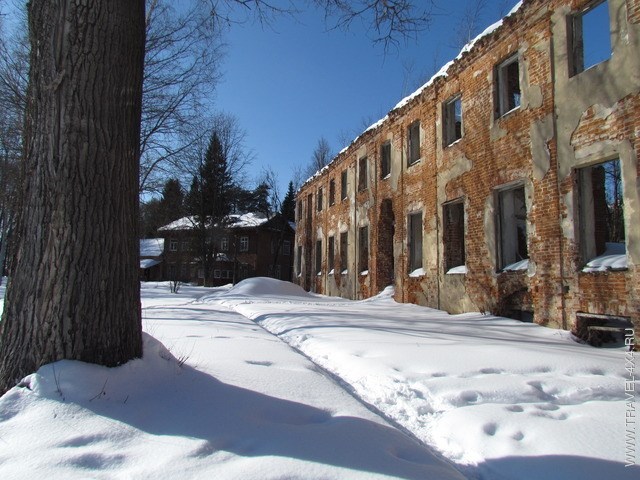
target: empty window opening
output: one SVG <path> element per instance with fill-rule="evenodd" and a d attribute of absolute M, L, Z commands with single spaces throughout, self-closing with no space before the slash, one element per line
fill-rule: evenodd
<path fill-rule="evenodd" d="M 385 142 L 381 147 L 381 152 L 380 156 L 381 160 L 380 167 L 380 172 L 381 178 L 385 178 L 390 175 L 391 171 L 391 142 Z"/>
<path fill-rule="evenodd" d="M 464 221 L 464 205 L 462 201 L 455 201 L 457 202 L 448 203 L 443 206 L 443 235 L 445 271 L 449 273 L 465 273 L 459 267 L 463 267 L 465 263 Z"/>
<path fill-rule="evenodd" d="M 284 240 L 282 246 L 282 254 L 285 256 L 290 256 L 291 246 L 291 242 L 288 240 Z"/>
<path fill-rule="evenodd" d="M 420 124 L 419 119 L 410 125 L 408 129 L 408 153 L 407 162 L 408 166 L 409 166 L 419 161 L 420 157 Z"/>
<path fill-rule="evenodd" d="M 592 5 L 584 11 L 570 17 L 570 23 L 572 56 L 571 75 L 577 74 L 609 59 L 612 53 L 610 34 L 609 6 L 607 1 L 602 1 Z"/>
<path fill-rule="evenodd" d="M 358 191 L 363 191 L 367 189 L 368 185 L 368 161 L 367 157 L 363 157 L 359 159 L 358 168 L 359 166 L 358 173 Z"/>
<path fill-rule="evenodd" d="M 335 265 L 334 266 L 335 246 L 335 240 L 333 236 L 328 237 L 328 248 L 327 267 L 329 271 L 329 274 L 333 274 Z"/>
<path fill-rule="evenodd" d="M 322 187 L 318 189 L 317 198 L 317 211 L 322 211 L 323 207 L 323 189 Z"/>
<path fill-rule="evenodd" d="M 519 64 L 518 55 L 516 54 L 498 65 L 496 69 L 496 110 L 497 117 L 502 116 L 514 109 L 520 106 L 521 100 L 521 92 L 519 80 Z"/>
<path fill-rule="evenodd" d="M 421 273 L 416 271 L 423 268 L 423 262 L 422 247 L 423 239 L 422 216 L 422 211 L 408 215 L 408 254 L 409 252 L 408 266 L 409 272 Z"/>
<path fill-rule="evenodd" d="M 364 226 L 359 228 L 359 260 L 358 258 L 359 271 L 362 273 L 368 271 L 369 265 L 369 235 L 368 226 Z"/>
<path fill-rule="evenodd" d="M 498 232 L 498 267 L 502 270 L 526 270 L 528 266 L 527 227 L 527 215 L 524 186 L 517 187 L 498 191 L 498 216 L 497 220 Z"/>
<path fill-rule="evenodd" d="M 299 200 L 297 203 L 297 219 L 299 222 L 302 218 L 303 214 L 303 205 L 302 200 Z"/>
<path fill-rule="evenodd" d="M 462 107 L 461 96 L 458 96 L 449 100 L 443 104 L 443 144 L 447 146 L 462 138 Z"/>
<path fill-rule="evenodd" d="M 343 200 L 347 199 L 347 183 L 348 179 L 347 174 L 348 174 L 347 170 L 344 170 L 341 175 L 341 199 Z"/>
<path fill-rule="evenodd" d="M 322 270 L 322 240 L 318 240 L 316 241 L 315 262 L 315 269 L 317 274 L 321 274 Z"/>
<path fill-rule="evenodd" d="M 586 265 L 585 270 L 590 271 L 623 270 L 627 268 L 622 179 L 619 160 L 616 159 L 578 170 L 579 191 L 580 199 L 579 203 L 580 251 L 583 261 Z"/>
<path fill-rule="evenodd" d="M 302 246 L 298 245 L 297 247 L 296 264 L 296 271 L 298 275 L 302 275 L 302 255 L 303 249 L 302 251 Z"/>
<path fill-rule="evenodd" d="M 505 317 L 520 321 L 526 323 L 534 323 L 534 313 L 531 311 L 519 309 L 512 309 L 503 314 Z"/>
<path fill-rule="evenodd" d="M 382 291 L 385 287 L 394 283 L 395 271 L 394 246 L 395 226 L 395 217 L 393 207 L 393 203 L 391 199 L 383 199 L 380 205 L 380 212 L 378 217 L 376 241 L 377 242 L 376 255 L 376 273 L 377 291 Z"/>
<path fill-rule="evenodd" d="M 307 195 L 307 224 L 309 225 L 311 224 L 312 216 L 313 195 L 311 193 Z"/>
<path fill-rule="evenodd" d="M 343 274 L 346 274 L 348 271 L 348 232 L 342 232 L 340 235 L 340 267 Z"/>
<path fill-rule="evenodd" d="M 335 180 L 331 178 L 329 186 L 329 206 L 333 206 L 335 203 Z"/>

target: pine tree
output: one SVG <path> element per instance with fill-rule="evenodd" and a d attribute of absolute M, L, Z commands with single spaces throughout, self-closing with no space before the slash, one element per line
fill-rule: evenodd
<path fill-rule="evenodd" d="M 231 211 L 231 194 L 233 183 L 221 142 L 217 132 L 213 131 L 204 159 L 199 169 L 199 179 L 201 192 L 199 211 L 193 213 L 196 215 L 202 215 L 214 223 L 218 223 L 222 221 L 228 216 Z"/>
<path fill-rule="evenodd" d="M 192 181 L 190 189 L 186 196 L 184 203 L 186 213 L 194 218 L 194 238 L 193 249 L 196 253 L 204 270 L 205 285 L 210 285 L 213 280 L 213 271 L 220 247 L 220 240 L 228 223 L 233 203 L 233 192 L 238 189 L 234 184 L 223 147 L 215 129 L 212 134 L 205 154 Z"/>
<path fill-rule="evenodd" d="M 270 186 L 265 182 L 261 182 L 251 193 L 251 207 L 250 209 L 254 212 L 263 214 L 266 218 L 271 216 L 271 207 L 269 199 L 270 193 Z"/>
<path fill-rule="evenodd" d="M 283 200 L 280 213 L 284 216 L 287 221 L 294 222 L 295 220 L 295 192 L 293 182 L 290 181 L 289 183 L 287 192 Z"/>
<path fill-rule="evenodd" d="M 160 201 L 160 208 L 163 224 L 169 223 L 182 217 L 184 213 L 184 193 L 180 181 L 174 178 L 170 178 L 165 184 L 162 193 L 162 197 Z"/>
<path fill-rule="evenodd" d="M 184 201 L 184 210 L 185 214 L 195 216 L 200 210 L 199 206 L 201 202 L 200 198 L 201 196 L 201 191 L 199 177 L 195 174 L 192 179 L 191 185 L 189 190 L 185 196 Z"/>

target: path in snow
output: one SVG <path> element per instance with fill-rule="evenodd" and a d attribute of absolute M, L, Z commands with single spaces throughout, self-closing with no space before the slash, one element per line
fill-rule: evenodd
<path fill-rule="evenodd" d="M 241 283 L 226 292 L 216 292 L 202 301 L 230 306 L 284 340 L 350 386 L 357 396 L 460 465 L 468 476 L 491 479 L 565 479 L 640 478 L 639 467 L 625 468 L 628 462 L 625 430 L 626 412 L 635 409 L 625 394 L 626 358 L 624 348 L 599 349 L 576 343 L 568 333 L 508 319 L 478 314 L 452 315 L 432 309 L 394 302 L 389 292 L 372 299 L 356 302 L 310 294 L 288 284 L 279 294 L 277 280 L 253 279 Z"/>
<path fill-rule="evenodd" d="M 46 365 L 0 399 L 0 479 L 79 478 L 193 479 L 206 478 L 255 480 L 276 479 L 463 479 L 454 468 L 362 406 L 324 375 L 313 364 L 249 320 L 226 307 L 194 301 L 206 290 L 184 286 L 179 295 L 170 294 L 167 285 L 143 284 L 143 320 L 146 333 L 144 358 L 112 370 L 69 360 Z"/>

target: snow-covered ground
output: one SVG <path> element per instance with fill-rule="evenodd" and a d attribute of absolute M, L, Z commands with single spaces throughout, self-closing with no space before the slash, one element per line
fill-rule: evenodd
<path fill-rule="evenodd" d="M 394 303 L 388 291 L 373 299 L 357 302 L 309 294 L 288 283 L 254 278 L 233 287 L 214 289 L 184 287 L 176 296 L 163 284 L 143 284 L 145 357 L 113 370 L 66 360 L 43 367 L 0 399 L 0 478 L 93 478 L 342 479 L 375 478 L 432 479 L 463 478 L 492 479 L 636 479 L 640 474 L 638 466 L 625 467 L 629 460 L 624 428 L 632 405 L 625 396 L 628 356 L 622 348 L 597 349 L 576 343 L 568 333 L 496 317 L 473 314 L 451 316 L 433 309 Z M 413 441 L 344 391 L 348 390 L 425 444 Z M 333 375 L 328 376 L 309 359 Z"/>

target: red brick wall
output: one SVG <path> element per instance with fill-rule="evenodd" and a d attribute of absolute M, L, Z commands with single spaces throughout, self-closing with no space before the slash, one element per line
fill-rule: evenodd
<path fill-rule="evenodd" d="M 330 179 L 336 180 L 336 204 L 312 215 L 309 224 L 297 229 L 297 244 L 304 245 L 322 236 L 324 246 L 330 231 L 335 235 L 337 247 L 340 228 L 349 230 L 350 244 L 357 242 L 357 228 L 369 225 L 370 244 L 369 275 L 361 276 L 354 268 L 357 249 L 350 250 L 352 269 L 347 276 L 314 275 L 314 290 L 358 299 L 377 294 L 393 278 L 397 300 L 456 310 L 479 310 L 505 314 L 517 309 L 532 312 L 537 323 L 570 329 L 577 311 L 630 316 L 634 322 L 640 321 L 639 267 L 631 264 L 628 271 L 602 274 L 582 274 L 574 235 L 565 227 L 576 219 L 575 174 L 558 175 L 570 159 L 560 158 L 556 119 L 565 99 L 555 99 L 557 77 L 569 72 L 554 55 L 559 40 L 553 36 L 559 25 L 554 11 L 578 11 L 588 4 L 588 0 L 525 0 L 523 7 L 494 32 L 479 40 L 471 51 L 462 55 L 449 70 L 400 108 L 391 111 L 385 121 L 361 135 L 320 175 L 305 184 L 297 196 L 302 200 L 322 186 L 327 192 Z M 526 197 L 529 271 L 499 272 L 497 268 L 496 193 L 500 188 L 523 184 Z M 637 87 L 603 115 L 602 109 L 587 107 L 571 136 L 571 146 L 577 150 L 599 142 L 630 141 L 636 152 L 640 152 L 638 133 L 640 126 L 640 100 Z M 447 242 L 454 241 L 444 235 L 443 204 L 461 198 L 464 205 L 466 274 L 460 282 L 448 282 L 445 276 Z M 519 108 L 497 119 L 494 115 L 496 65 L 518 52 L 523 104 Z M 416 278 L 408 276 L 407 215 L 420 210 L 423 214 L 423 275 Z M 463 113 L 463 137 L 452 145 L 442 146 L 442 103 L 461 93 Z M 417 119 L 421 124 L 421 161 L 407 167 L 407 128 Z M 380 146 L 390 139 L 392 146 L 392 177 L 379 178 Z M 365 154 L 369 160 L 368 189 L 357 192 L 358 160 Z M 629 24 L 640 23 L 640 0 L 627 0 Z M 340 172 L 349 169 L 350 200 L 340 200 Z M 460 289 L 448 297 L 460 298 L 460 306 L 451 306 L 441 291 L 443 287 Z"/>

